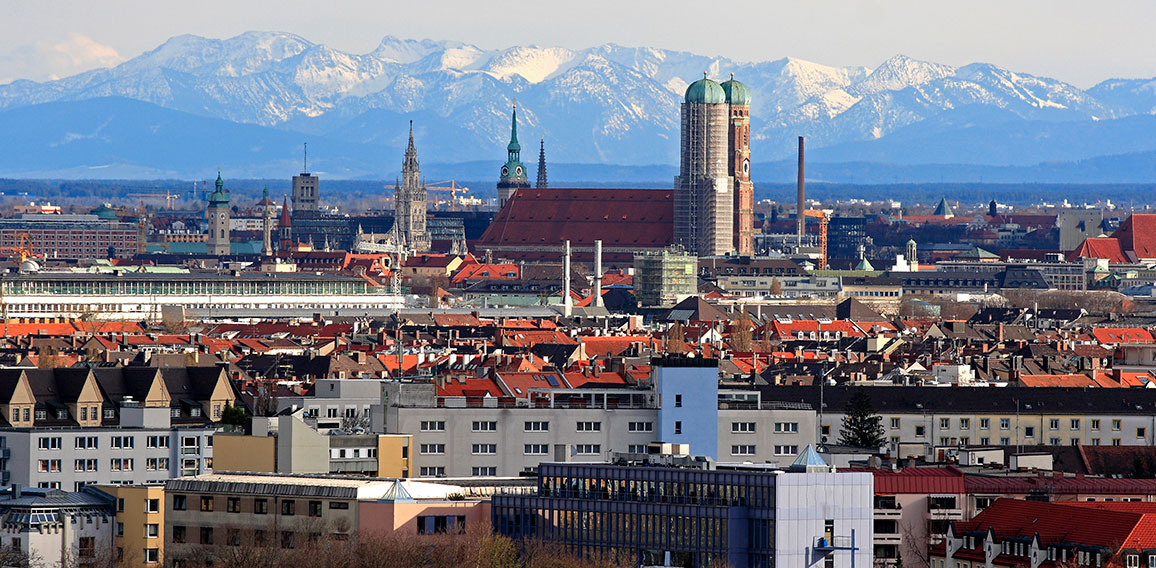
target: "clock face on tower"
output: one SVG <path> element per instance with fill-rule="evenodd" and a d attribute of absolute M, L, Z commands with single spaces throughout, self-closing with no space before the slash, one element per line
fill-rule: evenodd
<path fill-rule="evenodd" d="M 749 159 L 744 159 L 743 162 L 742 166 L 742 170 L 744 175 L 749 175 L 750 167 Z"/>
<path fill-rule="evenodd" d="M 515 175 L 520 177 L 523 173 L 523 169 L 520 165 L 515 168 Z"/>
<path fill-rule="evenodd" d="M 504 176 L 508 176 L 508 168 L 505 166 L 504 165 L 501 169 L 501 175 Z"/>

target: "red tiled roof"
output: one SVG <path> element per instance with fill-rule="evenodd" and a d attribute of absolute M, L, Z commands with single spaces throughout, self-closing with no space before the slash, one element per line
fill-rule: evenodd
<path fill-rule="evenodd" d="M 964 494 L 965 490 L 964 477 L 962 472 L 953 467 L 917 468 L 906 468 L 897 472 L 887 471 L 873 471 L 875 493 L 884 495 L 905 494 Z"/>
<path fill-rule="evenodd" d="M 508 263 L 501 264 L 467 264 L 460 269 L 451 277 L 451 284 L 458 285 L 470 279 L 487 279 L 491 280 L 496 279 L 506 280 L 519 278 L 521 273 L 518 264 Z"/>
<path fill-rule="evenodd" d="M 1142 328 L 1094 328 L 1092 332 L 1098 342 L 1111 344 L 1120 343 L 1153 343 L 1154 339 L 1151 333 Z"/>
<path fill-rule="evenodd" d="M 605 247 L 664 248 L 673 242 L 673 192 L 669 190 L 625 189 L 551 189 L 520 189 L 505 205 L 478 241 L 478 247 L 532 245 L 556 246 L 567 239 L 577 246 L 592 246 L 594 240 L 602 240 Z"/>
<path fill-rule="evenodd" d="M 1086 494 L 1100 495 L 1104 494 L 1141 496 L 1156 495 L 1156 480 L 1148 479 L 1094 477 L 1070 477 L 1056 478 L 1048 476 L 1038 477 L 988 477 L 969 475 L 963 480 L 967 493 L 998 494 L 1014 496 L 1042 490 L 1056 496 Z M 1144 448 L 1121 446 L 1081 446 L 1081 449 L 1119 448 L 1134 451 L 1148 449 Z"/>
<path fill-rule="evenodd" d="M 1044 543 L 1070 542 L 1078 544 L 1106 546 L 1115 549 L 1123 544 L 1129 548 L 1149 548 L 1156 544 L 1145 536 L 1140 538 L 1129 538 L 1145 516 L 1137 513 L 1073 507 L 1065 504 L 1007 499 L 999 499 L 967 524 L 970 529 L 985 531 L 992 528 L 1002 537 L 1032 537 L 1039 534 Z"/>
<path fill-rule="evenodd" d="M 1022 386 L 1031 387 L 1095 387 L 1099 385 L 1086 375 L 1080 374 L 1066 374 L 1058 375 L 1042 374 L 1040 375 L 1021 375 L 1018 380 Z"/>
<path fill-rule="evenodd" d="M 1133 214 L 1110 236 L 1118 240 L 1122 249 L 1132 254 L 1132 259 L 1156 258 L 1156 214 Z"/>
<path fill-rule="evenodd" d="M 1085 239 L 1081 245 L 1067 254 L 1067 261 L 1073 262 L 1082 258 L 1095 258 L 1106 259 L 1111 263 L 1125 263 L 1129 261 L 1121 246 L 1121 242 L 1115 238 L 1094 237 Z"/>
<path fill-rule="evenodd" d="M 519 398 L 527 398 L 530 389 L 571 388 L 563 376 L 553 372 L 535 372 L 531 373 L 509 372 L 499 373 L 499 380 L 506 385 L 510 395 Z"/>
<path fill-rule="evenodd" d="M 487 377 L 485 378 L 466 378 L 464 384 L 458 380 L 449 379 L 445 381 L 445 384 L 437 386 L 437 396 L 485 396 L 500 397 L 504 395 L 499 386 L 491 379 Z"/>

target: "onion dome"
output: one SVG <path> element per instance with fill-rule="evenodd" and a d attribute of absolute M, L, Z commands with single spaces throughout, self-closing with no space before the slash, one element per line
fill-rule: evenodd
<path fill-rule="evenodd" d="M 723 89 L 718 83 L 707 78 L 704 71 L 704 78 L 694 82 L 687 89 L 685 93 L 685 103 L 722 104 L 727 103 L 727 96 Z"/>
<path fill-rule="evenodd" d="M 741 106 L 749 106 L 751 99 L 750 91 L 744 84 L 735 80 L 732 73 L 731 79 L 720 84 L 720 86 L 725 94 L 726 102 L 732 105 Z"/>

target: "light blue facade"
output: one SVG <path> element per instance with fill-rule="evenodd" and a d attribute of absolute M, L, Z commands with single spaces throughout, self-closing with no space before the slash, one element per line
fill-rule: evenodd
<path fill-rule="evenodd" d="M 689 444 L 690 455 L 708 456 L 718 460 L 718 362 L 714 359 L 690 358 L 672 356 L 652 359 L 652 371 L 659 400 L 657 439 L 666 443 Z"/>

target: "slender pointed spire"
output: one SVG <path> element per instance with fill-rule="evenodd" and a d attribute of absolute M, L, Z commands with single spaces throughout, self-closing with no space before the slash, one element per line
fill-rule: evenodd
<path fill-rule="evenodd" d="M 411 119 L 409 122 L 409 138 L 407 150 L 415 150 L 414 140 L 413 133 L 413 122 Z"/>
<path fill-rule="evenodd" d="M 536 187 L 539 189 L 544 189 L 548 187 L 547 177 L 546 162 L 544 147 L 544 137 L 540 143 L 540 151 L 538 167 Z"/>
<path fill-rule="evenodd" d="M 516 99 L 514 99 L 511 124 L 511 138 L 507 149 L 512 152 L 520 151 L 520 145 L 517 138 L 517 124 L 516 103 Z"/>

